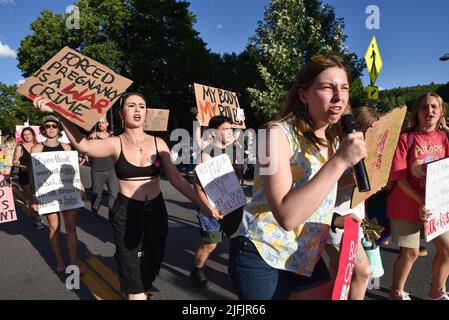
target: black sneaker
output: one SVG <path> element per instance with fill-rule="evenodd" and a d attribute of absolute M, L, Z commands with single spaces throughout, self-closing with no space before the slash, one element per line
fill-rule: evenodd
<path fill-rule="evenodd" d="M 196 285 L 202 288 L 207 288 L 208 286 L 208 281 L 206 275 L 204 271 L 204 268 L 200 268 L 194 267 L 190 274 L 190 280 Z"/>

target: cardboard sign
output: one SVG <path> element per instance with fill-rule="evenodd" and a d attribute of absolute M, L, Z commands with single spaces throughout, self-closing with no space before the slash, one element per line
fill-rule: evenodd
<path fill-rule="evenodd" d="M 80 191 L 81 185 L 80 172 L 78 158 L 78 152 L 74 151 L 66 151 L 64 152 L 49 152 L 32 154 L 32 165 L 33 169 L 34 185 L 36 192 L 36 197 L 39 203 L 39 215 L 84 207 Z"/>
<path fill-rule="evenodd" d="M 234 171 L 230 160 L 227 154 L 223 154 L 213 158 L 199 165 L 195 169 L 196 173 L 211 204 L 221 212 L 222 216 L 232 212 L 246 204 L 246 197 Z"/>
<path fill-rule="evenodd" d="M 200 124 L 203 126 L 208 126 L 211 117 L 221 115 L 226 116 L 230 118 L 232 122 L 232 128 L 236 128 L 245 129 L 246 127 L 241 111 L 239 111 L 240 107 L 238 100 L 237 94 L 233 92 L 225 90 L 194 83 L 195 94 Z"/>
<path fill-rule="evenodd" d="M 166 109 L 148 109 L 147 112 L 146 118 L 145 120 L 144 131 L 167 131 L 169 118 L 170 110 Z"/>
<path fill-rule="evenodd" d="M 345 221 L 344 228 L 343 241 L 340 252 L 340 257 L 337 275 L 332 295 L 332 300 L 347 300 L 348 298 L 353 272 L 358 245 L 359 237 L 359 226 L 350 216 L 346 216 Z"/>
<path fill-rule="evenodd" d="M 10 176 L 0 175 L 0 224 L 15 221 L 17 220 L 17 218 L 14 201 Z"/>
<path fill-rule="evenodd" d="M 17 144 L 18 143 L 22 141 L 21 134 L 23 130 L 23 129 L 28 127 L 32 128 L 36 135 L 36 138 L 38 143 L 46 141 L 46 138 L 42 135 L 40 134 L 40 130 L 39 126 L 34 126 L 18 125 L 20 126 L 16 126 L 15 135 Z"/>
<path fill-rule="evenodd" d="M 48 105 L 62 116 L 86 130 L 90 131 L 98 121 L 113 105 L 133 82 L 115 73 L 107 67 L 69 48 L 65 47 L 21 85 L 17 91 L 32 100 L 37 96 L 43 96 L 51 101 Z"/>
<path fill-rule="evenodd" d="M 424 224 L 424 228 L 425 238 L 428 242 L 449 230 L 449 183 L 448 185 L 449 177 L 449 158 L 447 158 L 427 164 L 425 201 L 425 207 L 430 211 L 431 215 L 429 219 Z"/>
<path fill-rule="evenodd" d="M 369 192 L 360 193 L 356 186 L 354 190 L 351 203 L 351 208 L 355 207 L 386 186 L 388 182 L 391 167 L 394 155 L 401 131 L 402 125 L 406 115 L 407 107 L 403 107 L 394 109 L 382 117 L 371 126 L 367 131 L 365 135 L 365 140 L 368 150 L 368 155 L 364 160 L 371 187 Z"/>

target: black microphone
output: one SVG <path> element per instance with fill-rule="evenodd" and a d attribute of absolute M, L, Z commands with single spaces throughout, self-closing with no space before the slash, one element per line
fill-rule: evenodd
<path fill-rule="evenodd" d="M 363 159 L 353 166 L 359 192 L 367 192 L 371 190 L 371 189 L 364 161 Z M 343 131 L 347 134 L 357 132 L 357 128 L 356 123 L 354 118 L 351 114 L 347 114 L 342 116 L 341 120 Z"/>

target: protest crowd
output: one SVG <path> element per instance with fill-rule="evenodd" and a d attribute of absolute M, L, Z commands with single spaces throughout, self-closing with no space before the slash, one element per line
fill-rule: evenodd
<path fill-rule="evenodd" d="M 389 241 L 399 247 L 399 254 L 395 262 L 389 298 L 393 300 L 411 300 L 406 288 L 408 276 L 425 246 L 433 245 L 437 251 L 430 271 L 432 281 L 428 288 L 430 300 L 449 300 L 445 285 L 449 274 L 449 213 L 438 211 L 438 183 L 430 184 L 449 155 L 448 129 L 443 99 L 432 91 L 419 97 L 408 117 L 405 108 L 398 108 L 385 116 L 366 106 L 349 105 L 350 71 L 341 58 L 335 55 L 313 56 L 296 74 L 279 113 L 258 132 L 246 134 L 244 114 L 234 93 L 204 85 L 194 84 L 198 110 L 192 117 L 202 128 L 195 129 L 185 151 L 170 146 L 153 132 L 158 130 L 148 124 L 158 113 L 148 111 L 151 103 L 141 92 L 127 92 L 131 82 L 72 49 L 57 56 L 18 89 L 42 112 L 42 124 L 20 126 L 14 141 L 7 139 L 1 143 L 0 163 L 1 187 L 13 197 L 23 194 L 25 203 L 33 213 L 31 227 L 49 233 L 49 244 L 54 254 L 54 272 L 63 273 L 67 266 L 63 258 L 60 231 L 62 220 L 66 228 L 69 265 L 77 265 L 77 212 L 89 200 L 92 219 L 97 219 L 104 187 L 108 194 L 109 220 L 116 250 L 114 257 L 121 290 L 130 301 L 151 299 L 151 288 L 164 261 L 169 215 L 161 189 L 161 176 L 197 207 L 200 235 L 190 274 L 191 282 L 207 291 L 208 281 L 205 266 L 209 257 L 225 238 L 230 238 L 228 269 L 229 278 L 238 298 L 244 300 L 319 300 L 340 299 L 363 300 L 371 277 L 380 275 L 372 259 L 380 259 L 378 247 Z M 79 164 L 91 166 L 92 190 L 90 200 L 86 195 L 80 176 Z M 110 107 L 118 110 L 122 125 L 121 133 L 109 131 L 106 114 Z M 188 165 L 193 177 L 192 185 L 179 171 L 174 159 Z M 247 200 L 243 191 L 245 177 L 253 183 L 251 200 Z M 3 223 L 22 218 L 6 210 L 2 215 Z M 362 192 L 359 178 L 364 173 L 372 186 Z M 344 268 L 349 263 L 353 268 L 352 278 L 345 279 Z M 380 205 L 372 200 L 380 194 L 386 196 Z M 373 172 L 385 172 L 383 179 L 373 176 Z M 218 101 L 222 101 L 223 107 L 211 108 Z M 344 258 L 349 246 L 356 249 Z M 14 174 L 18 176 L 18 184 L 12 184 Z M 365 170 L 359 170 L 364 160 Z"/>

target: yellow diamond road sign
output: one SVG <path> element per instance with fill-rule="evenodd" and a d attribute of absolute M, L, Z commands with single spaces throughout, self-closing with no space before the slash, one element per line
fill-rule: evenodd
<path fill-rule="evenodd" d="M 368 98 L 372 100 L 378 100 L 379 98 L 379 87 L 373 86 L 368 86 Z"/>
<path fill-rule="evenodd" d="M 373 36 L 373 37 L 367 51 L 365 55 L 365 59 L 366 65 L 370 75 L 372 85 L 374 85 L 381 70 L 383 65 L 381 57 L 375 36 Z"/>

